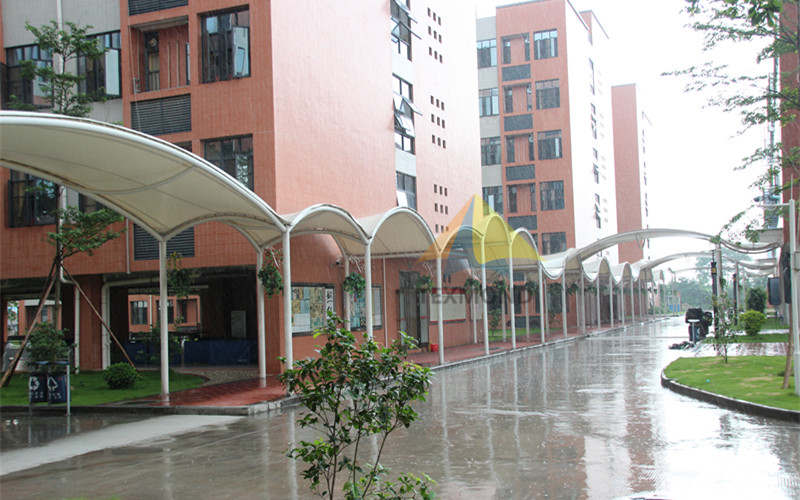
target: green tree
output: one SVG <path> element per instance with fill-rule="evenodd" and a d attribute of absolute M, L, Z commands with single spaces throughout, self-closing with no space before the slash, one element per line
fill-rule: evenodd
<path fill-rule="evenodd" d="M 683 305 L 708 310 L 711 308 L 711 291 L 710 284 L 702 285 L 696 280 L 690 280 L 686 278 L 680 278 L 676 284 L 676 288 L 681 297 L 681 301 Z"/>
<path fill-rule="evenodd" d="M 746 304 L 748 310 L 758 311 L 763 314 L 765 312 L 767 301 L 767 295 L 765 290 L 761 288 L 752 288 L 747 291 Z"/>
<path fill-rule="evenodd" d="M 96 59 L 102 56 L 107 49 L 103 48 L 93 39 L 86 36 L 91 26 L 80 27 L 72 22 L 65 22 L 62 29 L 55 20 L 50 23 L 36 28 L 28 23 L 25 28 L 33 34 L 40 49 L 49 53 L 54 59 L 54 65 L 37 66 L 33 61 L 22 61 L 22 76 L 27 79 L 39 81 L 40 89 L 48 103 L 52 105 L 54 113 L 80 117 L 86 117 L 92 109 L 91 102 L 100 96 L 89 95 L 78 91 L 78 84 L 84 80 L 86 76 L 68 72 L 65 68 L 73 64 L 81 57 Z M 18 96 L 12 96 L 11 108 L 35 110 L 21 101 Z"/>
<path fill-rule="evenodd" d="M 425 400 L 431 377 L 430 370 L 404 360 L 410 348 L 416 347 L 414 341 L 401 332 L 401 337 L 388 347 L 382 347 L 369 337 L 359 343 L 352 333 L 340 327 L 342 320 L 330 314 L 326 326 L 315 333 L 315 337 L 326 336 L 326 341 L 317 358 L 298 361 L 294 367 L 287 367 L 279 379 L 290 393 L 296 393 L 309 412 L 297 421 L 301 427 L 312 427 L 323 435 L 313 441 L 304 441 L 288 451 L 288 456 L 307 465 L 302 475 L 310 481 L 312 492 L 324 498 L 335 498 L 338 485 L 347 499 L 377 498 L 434 498 L 427 475 L 421 479 L 409 474 L 401 474 L 397 484 L 382 480 L 387 471 L 379 462 L 390 433 L 402 427 L 408 428 L 418 417 L 411 403 Z M 378 436 L 378 452 L 370 464 L 363 459 L 365 439 L 374 435 Z"/>

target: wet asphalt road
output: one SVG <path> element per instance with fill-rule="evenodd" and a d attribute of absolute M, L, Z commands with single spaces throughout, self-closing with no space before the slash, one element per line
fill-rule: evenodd
<path fill-rule="evenodd" d="M 419 405 L 420 421 L 392 436 L 381 463 L 393 470 L 428 474 L 438 482 L 436 492 L 441 499 L 608 498 L 643 496 L 658 498 L 719 498 L 800 499 L 800 425 L 740 414 L 672 393 L 660 386 L 660 371 L 672 360 L 687 353 L 666 348 L 687 338 L 682 319 L 632 327 L 620 332 L 528 351 L 438 372 L 427 403 Z M 87 416 L 81 426 L 104 425 L 105 429 L 77 433 L 37 448 L 3 447 L 3 464 L 51 453 L 52 463 L 0 475 L 0 498 L 95 498 L 154 499 L 259 498 L 280 499 L 313 498 L 301 477 L 302 466 L 284 457 L 288 442 L 313 437 L 293 424 L 300 410 L 279 415 L 233 418 L 182 416 L 92 424 Z M 124 439 L 111 445 L 107 432 L 116 429 Z M 78 449 L 84 454 L 59 460 L 59 456 Z M 29 427 L 34 437 L 42 432 L 42 425 Z"/>

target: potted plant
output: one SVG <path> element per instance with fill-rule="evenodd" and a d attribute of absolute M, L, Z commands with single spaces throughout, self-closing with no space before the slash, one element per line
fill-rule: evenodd
<path fill-rule="evenodd" d="M 430 292 L 433 288 L 433 281 L 431 277 L 426 275 L 421 275 L 418 279 L 416 283 L 416 289 L 425 292 Z"/>
<path fill-rule="evenodd" d="M 355 297 L 360 297 L 364 291 L 365 287 L 365 278 L 356 272 L 352 272 L 344 279 L 343 284 L 343 288 L 346 293 L 350 293 Z"/>

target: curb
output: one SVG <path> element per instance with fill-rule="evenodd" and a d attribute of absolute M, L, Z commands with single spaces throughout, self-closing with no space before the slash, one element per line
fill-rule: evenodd
<path fill-rule="evenodd" d="M 681 384 L 672 379 L 666 377 L 663 370 L 661 376 L 661 385 L 671 391 L 725 408 L 748 414 L 776 419 L 800 424 L 800 411 L 796 411 L 772 407 L 724 396 Z"/>

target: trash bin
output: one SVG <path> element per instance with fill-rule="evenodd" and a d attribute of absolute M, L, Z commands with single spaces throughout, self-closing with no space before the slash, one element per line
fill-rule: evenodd
<path fill-rule="evenodd" d="M 67 403 L 69 396 L 69 361 L 57 361 L 51 365 L 51 373 L 47 374 L 48 403 L 52 404 Z M 58 369 L 62 366 L 63 373 Z"/>
<path fill-rule="evenodd" d="M 701 335 L 700 331 L 701 327 L 701 319 L 688 319 L 689 324 L 690 340 L 692 342 L 696 342 L 701 339 Z"/>
<path fill-rule="evenodd" d="M 31 362 L 30 364 L 32 369 L 29 373 L 29 404 L 48 402 L 48 375 L 46 372 L 48 362 Z"/>

